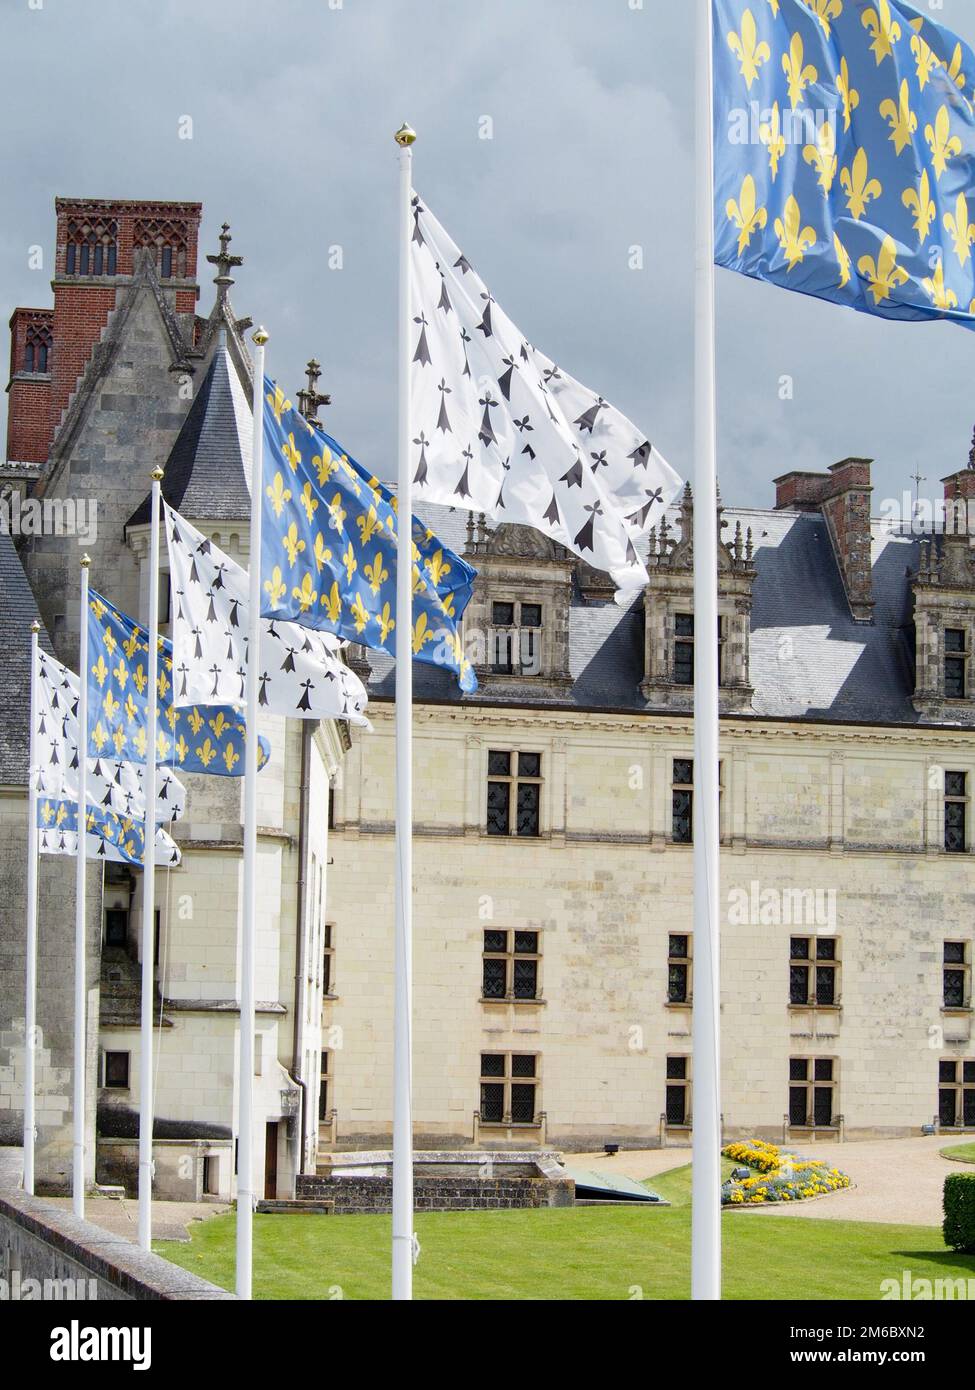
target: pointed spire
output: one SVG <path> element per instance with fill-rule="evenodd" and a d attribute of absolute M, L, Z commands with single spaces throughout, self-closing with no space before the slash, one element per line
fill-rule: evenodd
<path fill-rule="evenodd" d="M 217 274 L 213 279 L 218 288 L 218 299 L 224 299 L 234 281 L 229 272 L 243 264 L 243 258 L 229 253 L 229 244 L 232 239 L 229 228 L 229 224 L 225 222 L 222 226 L 220 237 L 220 252 L 216 254 L 209 254 L 206 258 L 209 263 L 217 267 Z"/>
<path fill-rule="evenodd" d="M 975 431 L 973 431 L 973 435 L 972 444 L 969 455 L 968 467 L 971 469 L 975 469 Z"/>
<path fill-rule="evenodd" d="M 314 358 L 308 361 L 306 368 L 307 387 L 303 388 L 297 392 L 298 409 L 306 420 L 314 427 L 321 428 L 323 423 L 317 418 L 319 406 L 331 404 L 331 395 L 317 391 L 317 385 L 322 373 L 320 363 Z"/>

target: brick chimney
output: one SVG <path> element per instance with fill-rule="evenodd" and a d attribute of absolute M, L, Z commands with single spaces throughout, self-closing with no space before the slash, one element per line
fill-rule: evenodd
<path fill-rule="evenodd" d="M 11 321 L 11 369 L 7 456 L 10 461 L 45 462 L 71 396 L 124 289 L 132 282 L 142 255 L 151 257 L 162 289 L 190 342 L 199 287 L 196 283 L 198 238 L 202 207 L 199 203 L 57 198 L 55 204 L 57 218 L 53 310 L 16 310 Z M 49 337 L 44 372 L 38 371 L 39 354 L 29 357 L 30 336 L 39 332 L 42 320 Z"/>
<path fill-rule="evenodd" d="M 848 458 L 831 466 L 826 474 L 793 471 L 776 479 L 776 509 L 820 511 L 825 517 L 851 612 L 856 621 L 871 622 L 873 612 L 870 507 L 871 486 L 870 475 L 871 459 Z"/>
<path fill-rule="evenodd" d="M 944 487 L 944 497 L 946 501 L 958 498 L 967 501 L 975 498 L 975 468 L 967 467 L 948 476 L 941 480 Z"/>
<path fill-rule="evenodd" d="M 53 311 L 49 309 L 16 308 L 10 320 L 11 337 L 7 453 L 8 462 L 42 464 L 47 459 L 50 436 L 51 375 L 53 340 Z"/>

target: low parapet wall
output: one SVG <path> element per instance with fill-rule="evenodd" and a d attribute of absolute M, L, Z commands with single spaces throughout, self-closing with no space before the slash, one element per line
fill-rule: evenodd
<path fill-rule="evenodd" d="M 469 1151 L 423 1151 L 415 1154 L 414 1203 L 415 1210 L 440 1211 L 518 1209 L 573 1205 L 575 1186 L 553 1153 L 526 1151 L 480 1154 Z M 297 1197 L 328 1203 L 336 1215 L 388 1212 L 392 1209 L 391 1155 L 387 1150 L 328 1155 L 318 1174 L 297 1176 Z"/>
<path fill-rule="evenodd" d="M 21 1191 L 21 1157 L 19 1149 L 0 1149 L 0 1300 L 70 1300 L 127 1301 L 148 1300 L 214 1300 L 235 1299 L 232 1294 L 87 1221 L 77 1219 L 72 1213 Z"/>

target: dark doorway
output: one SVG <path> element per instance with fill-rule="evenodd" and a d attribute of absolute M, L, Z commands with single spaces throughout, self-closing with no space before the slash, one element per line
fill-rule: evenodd
<path fill-rule="evenodd" d="M 216 1178 L 217 1158 L 208 1155 L 203 1157 L 202 1178 L 202 1191 L 204 1195 L 217 1195 L 217 1183 Z"/>
<path fill-rule="evenodd" d="M 265 1178 L 264 1195 L 266 1200 L 274 1200 L 277 1195 L 278 1130 L 278 1122 L 267 1122 L 266 1127 L 265 1164 Z"/>

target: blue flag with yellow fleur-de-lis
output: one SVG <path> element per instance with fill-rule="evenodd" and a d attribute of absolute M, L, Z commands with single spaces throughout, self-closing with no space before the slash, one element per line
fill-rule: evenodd
<path fill-rule="evenodd" d="M 145 763 L 148 739 L 148 630 L 92 590 L 89 599 L 88 624 L 88 715 L 90 756 L 108 755 L 134 763 Z M 244 775 L 246 727 L 243 715 L 231 705 L 176 708 L 173 703 L 172 642 L 159 638 L 157 721 L 157 761 L 190 772 L 237 777 Z M 259 736 L 258 768 L 265 766 L 270 753 L 269 741 Z"/>
<path fill-rule="evenodd" d="M 944 318 L 975 327 L 975 54 L 966 42 L 901 0 L 714 0 L 714 119 L 716 263 L 741 273 L 880 317 L 919 321 Z"/>
<path fill-rule="evenodd" d="M 144 821 L 89 802 L 85 821 L 87 857 L 139 866 L 143 866 L 145 841 Z M 78 802 L 56 797 L 39 796 L 37 807 L 38 848 L 41 854 L 75 856 L 78 851 Z M 155 863 L 162 867 L 175 867 L 181 863 L 181 854 L 175 842 L 161 827 L 157 827 L 155 837 Z"/>
<path fill-rule="evenodd" d="M 396 656 L 398 641 L 396 602 L 397 501 L 388 487 L 366 471 L 332 439 L 311 425 L 272 381 L 266 378 L 264 413 L 265 454 L 262 523 L 262 616 L 340 634 L 343 638 Z M 476 571 L 439 541 L 434 533 L 413 517 L 413 619 L 410 637 L 413 658 L 455 672 L 463 691 L 473 691 L 478 685 L 460 634 L 460 621 L 472 594 Z"/>

